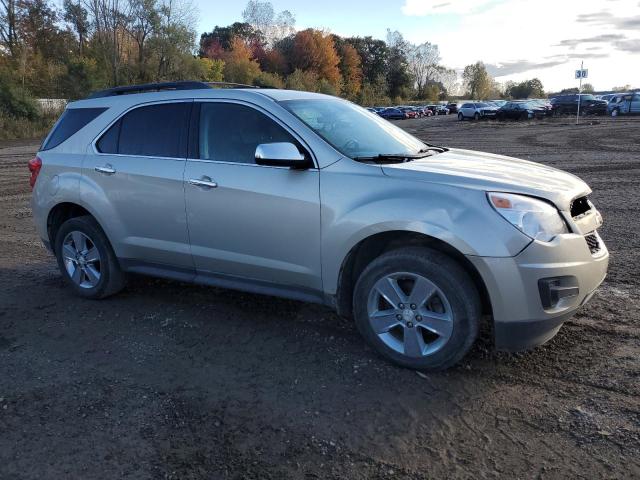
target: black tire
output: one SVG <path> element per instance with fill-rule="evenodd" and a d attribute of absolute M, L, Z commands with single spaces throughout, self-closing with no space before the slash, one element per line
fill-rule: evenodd
<path fill-rule="evenodd" d="M 123 289 L 126 283 L 126 277 L 121 269 L 116 256 L 107 238 L 102 229 L 92 216 L 82 216 L 69 219 L 63 223 L 57 232 L 54 244 L 54 250 L 60 271 L 64 279 L 77 295 L 89 299 L 101 299 L 113 295 Z M 84 288 L 73 281 L 68 272 L 64 262 L 62 253 L 63 243 L 68 234 L 75 231 L 83 233 L 90 239 L 100 255 L 100 278 L 94 288 Z"/>
<path fill-rule="evenodd" d="M 427 370 L 442 370 L 453 366 L 466 355 L 476 339 L 482 314 L 480 296 L 472 280 L 462 267 L 449 256 L 428 248 L 412 247 L 390 251 L 373 260 L 360 275 L 355 287 L 353 300 L 355 321 L 358 329 L 368 344 L 384 357 L 401 366 L 414 369 Z M 370 325 L 367 306 L 370 292 L 378 280 L 395 272 L 407 272 L 420 275 L 428 279 L 442 291 L 450 304 L 453 321 L 453 331 L 447 342 L 438 350 L 431 354 L 418 358 L 410 357 L 391 348 L 375 333 Z"/>
<path fill-rule="evenodd" d="M 458 120 L 460 121 L 464 121 L 464 116 L 461 112 L 459 113 L 458 114 Z"/>
<path fill-rule="evenodd" d="M 477 121 L 480 120 L 480 114 L 476 112 L 473 118 Z"/>

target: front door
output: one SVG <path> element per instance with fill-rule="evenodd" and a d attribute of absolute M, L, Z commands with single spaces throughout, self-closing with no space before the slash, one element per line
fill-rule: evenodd
<path fill-rule="evenodd" d="M 274 118 L 250 105 L 232 102 L 214 101 L 194 104 L 192 129 L 198 133 L 185 169 L 185 195 L 192 254 L 198 274 L 261 282 L 267 284 L 321 292 L 319 171 L 315 168 L 303 170 L 257 165 L 255 161 L 255 149 L 260 144 L 278 142 L 293 142 L 302 151 L 309 154 L 296 137 Z"/>
<path fill-rule="evenodd" d="M 186 159 L 188 123 L 192 100 L 142 106 L 129 111 L 110 127 L 91 148 L 97 150 L 86 156 L 82 171 L 89 181 L 82 183 L 81 196 L 85 204 L 93 207 L 117 254 L 124 261 L 149 263 L 161 266 L 186 268 L 193 271 L 187 229 L 184 194 L 183 177 Z"/>

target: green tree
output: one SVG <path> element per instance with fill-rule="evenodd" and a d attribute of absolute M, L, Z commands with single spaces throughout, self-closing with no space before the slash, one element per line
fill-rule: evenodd
<path fill-rule="evenodd" d="M 463 80 L 468 93 L 468 96 L 473 99 L 484 99 L 488 97 L 492 87 L 492 79 L 487 72 L 483 62 L 477 62 L 477 63 L 465 66 L 463 73 Z"/>

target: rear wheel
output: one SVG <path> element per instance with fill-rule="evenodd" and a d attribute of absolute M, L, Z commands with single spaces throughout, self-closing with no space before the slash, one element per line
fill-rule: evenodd
<path fill-rule="evenodd" d="M 425 248 L 408 248 L 388 252 L 374 260 L 362 273 L 356 285 L 354 295 L 354 311 L 357 327 L 367 342 L 383 356 L 404 367 L 435 370 L 448 368 L 462 359 L 476 339 L 481 312 L 479 295 L 472 281 L 463 269 L 451 258 L 439 252 Z"/>
<path fill-rule="evenodd" d="M 89 216 L 83 216 L 70 219 L 63 223 L 57 233 L 54 248 L 59 267 L 63 277 L 77 295 L 87 298 L 96 299 L 107 297 L 120 291 L 125 286 L 125 275 L 121 270 L 116 257 L 106 236 L 95 220 Z"/>

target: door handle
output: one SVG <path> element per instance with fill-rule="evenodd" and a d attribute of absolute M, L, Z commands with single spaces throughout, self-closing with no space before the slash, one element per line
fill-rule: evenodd
<path fill-rule="evenodd" d="M 95 166 L 95 171 L 101 173 L 109 175 L 116 173 L 116 170 L 109 164 L 106 165 L 101 167 L 99 166 Z"/>
<path fill-rule="evenodd" d="M 202 187 L 209 189 L 211 188 L 215 188 L 219 185 L 216 182 L 212 181 L 210 177 L 203 176 L 201 179 L 191 179 L 187 182 L 191 185 Z"/>

